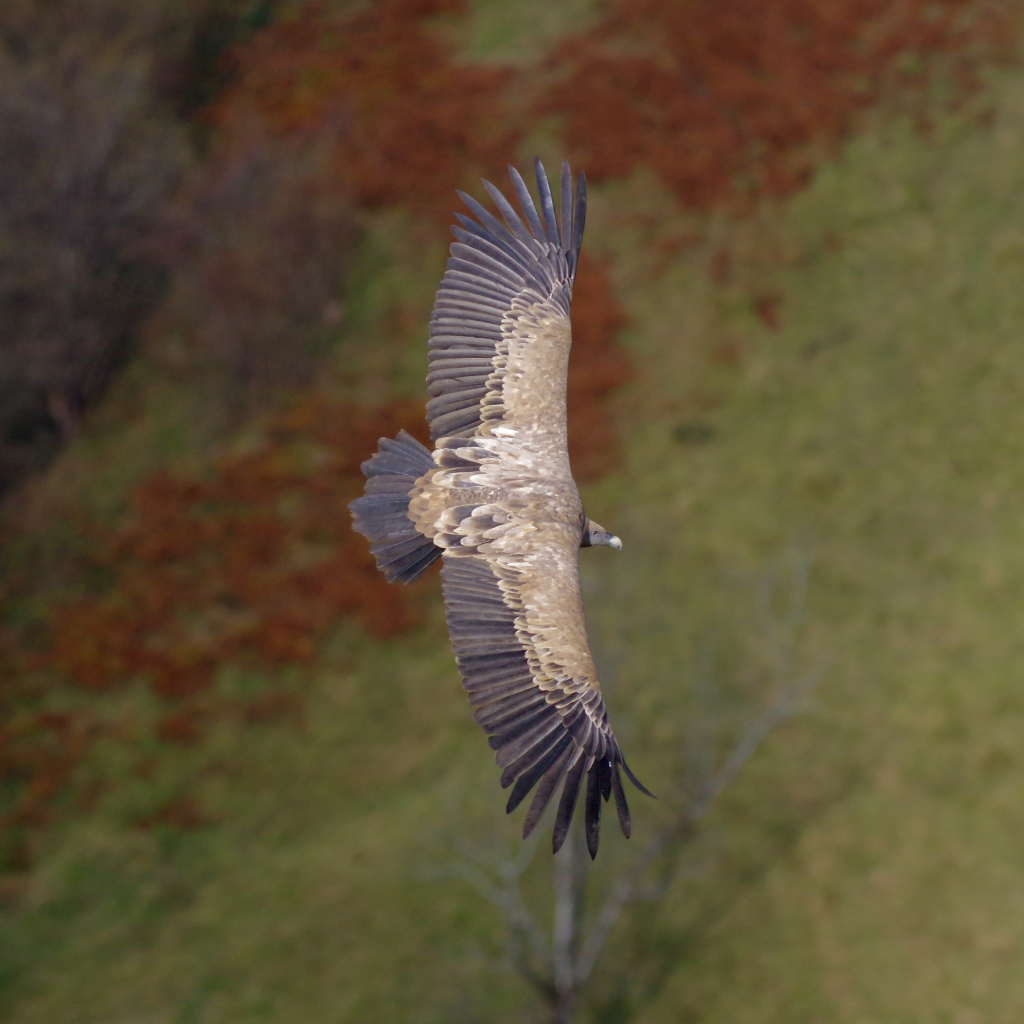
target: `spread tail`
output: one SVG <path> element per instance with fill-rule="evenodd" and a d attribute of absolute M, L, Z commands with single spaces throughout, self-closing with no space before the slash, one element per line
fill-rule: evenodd
<path fill-rule="evenodd" d="M 368 538 L 377 564 L 388 580 L 408 583 L 415 579 L 442 554 L 442 549 L 436 546 L 431 539 L 418 532 L 408 517 L 409 493 L 419 478 L 435 467 L 431 452 L 402 429 L 396 439 L 380 438 L 378 452 L 361 465 L 367 479 L 364 495 L 349 504 L 354 529 Z"/>

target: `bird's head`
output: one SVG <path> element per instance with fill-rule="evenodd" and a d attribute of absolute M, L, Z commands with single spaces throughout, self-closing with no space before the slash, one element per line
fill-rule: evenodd
<path fill-rule="evenodd" d="M 612 547 L 618 550 L 622 550 L 622 543 L 620 538 L 606 531 L 598 524 L 586 518 L 580 547 L 604 545 Z"/>

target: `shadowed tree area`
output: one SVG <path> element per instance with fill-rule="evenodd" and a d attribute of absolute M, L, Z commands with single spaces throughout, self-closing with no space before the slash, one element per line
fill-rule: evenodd
<path fill-rule="evenodd" d="M 149 248 L 163 207 L 188 162 L 188 145 L 167 98 L 160 96 L 155 83 L 161 59 L 174 57 L 158 48 L 166 33 L 180 33 L 181 26 L 156 4 L 139 4 L 126 13 L 120 4 L 94 0 L 81 4 L 38 4 L 16 0 L 0 12 L 0 150 L 3 154 L 0 184 L 0 305 L 3 321 L 0 373 L 0 490 L 41 464 L 76 431 L 83 410 L 97 398 L 128 352 L 142 317 L 154 307 L 164 284 L 163 264 Z"/>

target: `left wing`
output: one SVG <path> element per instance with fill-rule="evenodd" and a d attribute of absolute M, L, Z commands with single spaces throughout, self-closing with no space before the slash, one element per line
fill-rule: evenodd
<path fill-rule="evenodd" d="M 524 821 L 523 838 L 533 831 L 560 782 L 564 781 L 553 833 L 553 848 L 556 853 L 565 840 L 586 774 L 585 829 L 588 851 L 595 857 L 599 842 L 601 802 L 614 794 L 620 825 L 627 838 L 630 834 L 630 815 L 619 772 L 624 772 L 641 791 L 647 792 L 632 774 L 611 731 L 586 635 L 577 566 L 578 536 L 553 523 L 529 552 L 513 557 L 484 553 L 464 554 L 446 550 L 442 572 L 448 626 L 459 669 L 477 722 L 484 728 L 502 770 L 502 787 L 513 786 L 506 810 L 513 811 L 536 785 L 536 792 Z"/>

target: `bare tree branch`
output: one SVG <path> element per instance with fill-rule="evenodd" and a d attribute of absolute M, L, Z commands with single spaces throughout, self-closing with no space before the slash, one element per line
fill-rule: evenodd
<path fill-rule="evenodd" d="M 686 839 L 694 824 L 704 816 L 714 801 L 737 777 L 775 726 L 795 711 L 801 701 L 820 679 L 821 671 L 813 673 L 778 700 L 745 731 L 720 769 L 638 855 L 628 869 L 613 886 L 603 904 L 581 947 L 575 970 L 576 986 L 586 983 L 593 971 L 612 929 L 628 904 L 640 898 L 638 891 L 644 876 L 657 859 L 672 846 Z M 673 881 L 670 873 L 665 882 L 665 887 Z"/>
<path fill-rule="evenodd" d="M 778 611 L 779 571 L 762 572 L 753 581 L 758 661 L 766 668 L 753 676 L 777 694 L 767 708 L 742 729 L 723 760 L 717 758 L 709 735 L 721 728 L 708 712 L 695 714 L 685 752 L 679 788 L 690 794 L 613 882 L 587 928 L 582 911 L 590 864 L 578 848 L 582 837 L 575 830 L 553 862 L 551 940 L 521 897 L 519 882 L 534 853 L 535 845 L 524 847 L 515 857 L 495 858 L 461 839 L 452 844 L 460 859 L 448 873 L 464 879 L 503 913 L 513 965 L 547 1003 L 553 1024 L 572 1024 L 578 1003 L 615 926 L 631 902 L 659 899 L 686 870 L 686 861 L 677 854 L 696 834 L 696 826 L 721 794 L 731 786 L 778 724 L 796 712 L 823 675 L 824 665 L 792 682 L 799 630 L 805 615 L 807 559 L 793 548 L 784 560 L 789 584 L 783 607 Z M 700 681 L 711 674 L 710 659 L 701 658 L 694 694 L 704 702 L 709 695 Z M 655 880 L 649 876 L 660 860 L 664 864 Z"/>

